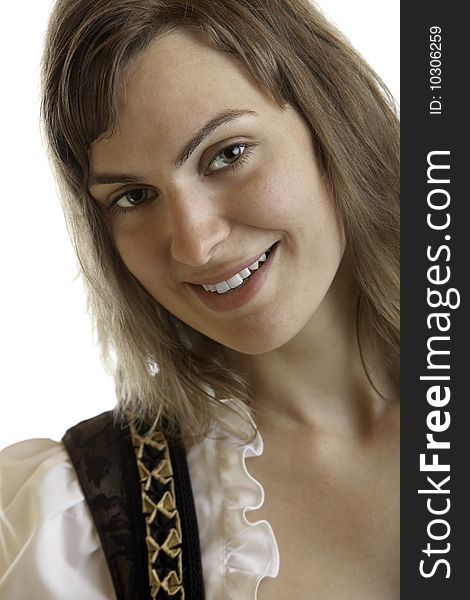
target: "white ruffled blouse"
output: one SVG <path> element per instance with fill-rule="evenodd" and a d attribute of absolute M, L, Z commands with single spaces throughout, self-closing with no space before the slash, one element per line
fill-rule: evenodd
<path fill-rule="evenodd" d="M 0 453 L 0 599 L 32 598 L 39 600 L 115 600 L 115 594 L 99 539 L 69 457 L 62 444 L 45 438 L 16 443 Z M 253 442 L 243 444 L 236 435 L 221 434 L 216 427 L 216 434 L 190 449 L 187 456 L 198 522 L 206 600 L 255 600 L 260 582 L 265 576 L 276 577 L 279 571 L 279 551 L 271 525 L 266 521 L 250 522 L 246 513 L 261 507 L 264 501 L 264 491 L 260 483 L 250 476 L 245 458 L 262 455 L 263 443 L 259 432 Z"/>

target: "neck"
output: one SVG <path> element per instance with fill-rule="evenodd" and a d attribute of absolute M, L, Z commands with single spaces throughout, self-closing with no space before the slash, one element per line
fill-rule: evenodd
<path fill-rule="evenodd" d="M 396 395 L 380 360 L 372 361 L 364 349 L 368 372 L 376 388 L 371 385 L 360 356 L 356 331 L 357 297 L 350 279 L 340 275 L 336 277 L 322 304 L 302 330 L 286 344 L 269 352 L 257 355 L 245 355 L 230 350 L 228 354 L 229 361 L 246 377 L 251 389 L 253 410 L 259 427 L 273 429 L 277 427 L 306 428 L 337 435 L 365 435 L 369 433 L 391 403 L 383 399 Z"/>

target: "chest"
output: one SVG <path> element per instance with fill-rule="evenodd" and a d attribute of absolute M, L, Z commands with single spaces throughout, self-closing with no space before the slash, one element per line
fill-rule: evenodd
<path fill-rule="evenodd" d="M 280 573 L 276 579 L 265 578 L 261 583 L 258 592 L 258 600 L 275 600 L 293 597 L 303 600 L 328 600 L 344 598 L 366 600 L 391 600 L 399 598 L 399 464 L 398 453 L 382 447 L 365 449 L 347 444 L 326 443 L 309 447 L 298 445 L 291 447 L 272 446 L 267 438 L 264 455 L 248 461 L 248 467 L 252 475 L 263 485 L 266 494 L 265 503 L 259 510 L 247 513 L 250 520 L 266 519 L 271 523 L 278 543 L 280 555 Z"/>

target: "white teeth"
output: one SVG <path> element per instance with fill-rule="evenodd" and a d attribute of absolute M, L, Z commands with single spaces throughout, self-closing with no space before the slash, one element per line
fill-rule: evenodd
<path fill-rule="evenodd" d="M 225 293 L 240 286 L 243 282 L 246 279 L 250 276 L 252 272 L 258 269 L 262 263 L 264 263 L 267 259 L 266 253 L 263 253 L 259 258 L 259 259 L 229 279 L 215 284 L 201 284 L 205 291 L 214 292 L 221 294 Z"/>
<path fill-rule="evenodd" d="M 249 265 L 248 269 L 253 270 L 251 271 L 256 270 L 259 268 L 260 263 L 262 263 L 266 261 L 267 257 L 266 253 L 263 253 L 258 260 L 251 265 Z"/>
<path fill-rule="evenodd" d="M 243 278 L 238 274 L 237 274 L 225 282 L 229 285 L 230 289 L 234 289 L 239 286 L 243 282 Z"/>

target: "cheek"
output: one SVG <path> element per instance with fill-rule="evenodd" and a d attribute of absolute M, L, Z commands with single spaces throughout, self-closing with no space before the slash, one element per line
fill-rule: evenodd
<path fill-rule="evenodd" d="M 157 230 L 148 223 L 146 224 L 134 224 L 119 228 L 113 235 L 113 239 L 118 252 L 125 265 L 138 280 L 146 287 L 150 277 L 164 276 L 164 258 L 163 249 L 159 241 L 159 235 Z"/>
<path fill-rule="evenodd" d="M 301 209 L 296 202 L 295 181 L 287 174 L 278 169 L 269 169 L 265 169 L 254 174 L 235 189 L 229 199 L 230 215 L 231 220 L 235 223 L 261 229 L 286 230 L 295 223 Z"/>

